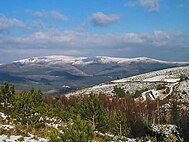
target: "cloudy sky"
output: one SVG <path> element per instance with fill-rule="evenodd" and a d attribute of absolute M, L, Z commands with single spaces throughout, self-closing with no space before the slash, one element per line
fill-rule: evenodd
<path fill-rule="evenodd" d="M 58 55 L 83 56 L 102 56 L 125 57 L 137 57 L 144 56 L 158 59 L 174 61 L 189 61 L 189 0 L 0 0 L 0 64 L 8 63 L 16 60 L 35 56 Z"/>

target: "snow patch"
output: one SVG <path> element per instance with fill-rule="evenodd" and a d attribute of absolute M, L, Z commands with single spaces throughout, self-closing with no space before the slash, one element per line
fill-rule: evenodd
<path fill-rule="evenodd" d="M 0 116 L 3 120 L 7 120 L 5 119 L 9 116 L 6 116 L 4 113 L 0 112 Z"/>
<path fill-rule="evenodd" d="M 158 124 L 160 125 L 153 125 L 152 128 L 153 131 L 158 133 L 162 133 L 166 135 L 167 137 L 174 133 L 175 134 L 179 134 L 179 132 L 177 130 L 177 126 L 175 125 L 162 125 Z"/>
<path fill-rule="evenodd" d="M 8 125 L 1 125 L 0 123 L 0 129 L 8 130 L 13 129 L 14 129 L 14 126 Z"/>
<path fill-rule="evenodd" d="M 13 135 L 9 136 L 5 135 L 0 135 L 0 142 L 15 142 L 19 140 L 22 136 L 17 136 Z M 38 140 L 34 139 L 31 135 L 31 137 L 23 137 L 24 141 L 25 142 L 48 142 L 48 139 L 42 138 L 38 138 Z"/>
<path fill-rule="evenodd" d="M 164 79 L 164 82 L 173 83 L 180 81 L 180 79 Z"/>

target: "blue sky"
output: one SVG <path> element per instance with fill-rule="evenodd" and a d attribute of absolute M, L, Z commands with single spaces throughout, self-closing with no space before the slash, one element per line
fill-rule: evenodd
<path fill-rule="evenodd" d="M 104 56 L 127 57 L 134 57 L 145 56 L 164 60 L 179 61 L 189 61 L 189 0 L 104 0 L 33 0 L 2 0 L 0 3 L 0 63 L 7 63 L 16 60 L 35 56 L 56 55 L 83 56 Z"/>

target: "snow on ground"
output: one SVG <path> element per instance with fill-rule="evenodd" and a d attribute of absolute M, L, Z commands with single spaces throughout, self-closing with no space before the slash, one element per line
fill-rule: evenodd
<path fill-rule="evenodd" d="M 74 95 L 79 95 L 90 94 L 92 92 L 96 94 L 103 94 L 114 95 L 114 93 L 112 93 L 114 89 L 114 86 L 119 86 L 128 91 L 131 93 L 134 93 L 136 89 L 137 90 L 140 90 L 145 88 L 152 89 L 156 88 L 156 84 L 155 83 L 151 83 L 145 82 L 147 83 L 137 82 L 129 82 L 125 83 L 118 83 L 102 84 L 98 85 L 93 87 L 80 90 L 70 93 L 66 95 L 68 97 Z"/>
<path fill-rule="evenodd" d="M 164 82 L 173 83 L 180 81 L 180 79 L 164 79 Z"/>
<path fill-rule="evenodd" d="M 124 79 L 114 80 L 110 82 L 112 83 L 123 83 L 129 81 L 127 79 L 123 78 Z"/>
<path fill-rule="evenodd" d="M 184 75 L 189 76 L 189 66 L 185 66 L 187 67 L 179 67 L 168 69 L 157 71 L 152 72 L 143 74 L 130 77 L 117 80 L 110 81 L 113 83 L 117 83 L 132 82 L 159 82 L 159 81 L 171 83 L 177 82 L 181 79 L 179 79 L 181 75 Z"/>
<path fill-rule="evenodd" d="M 180 97 L 180 101 L 189 103 L 189 80 L 187 80 L 182 82 L 181 82 L 178 87 L 177 91 L 181 92 L 180 95 L 181 99 Z"/>
<path fill-rule="evenodd" d="M 180 78 L 180 76 L 184 75 L 189 76 L 189 66 L 185 66 L 187 67 L 179 67 L 167 69 L 163 70 L 157 71 L 152 72 L 139 75 L 133 76 L 134 77 L 124 78 L 127 79 L 129 81 L 142 81 L 146 79 L 161 76 L 165 79 L 176 79 Z"/>
<path fill-rule="evenodd" d="M 14 129 L 14 126 L 10 125 L 4 125 L 0 124 L 0 129 L 8 130 L 13 129 Z"/>
<path fill-rule="evenodd" d="M 162 81 L 160 82 L 174 83 L 180 81 L 180 79 L 168 78 L 164 78 L 167 76 L 157 76 L 155 77 L 149 78 L 142 80 L 145 82 L 159 82 Z"/>
<path fill-rule="evenodd" d="M 153 131 L 158 133 L 162 133 L 166 135 L 167 137 L 174 133 L 180 134 L 179 133 L 177 130 L 177 126 L 175 125 L 162 125 L 158 124 L 160 125 L 153 125 L 152 128 Z"/>
<path fill-rule="evenodd" d="M 111 86 L 108 84 L 102 84 L 98 86 L 91 87 L 91 89 L 96 89 L 105 88 Z"/>
<path fill-rule="evenodd" d="M 6 116 L 4 113 L 0 112 L 0 116 L 3 120 L 7 120 L 5 119 L 9 116 Z"/>
<path fill-rule="evenodd" d="M 122 142 L 123 139 L 124 141 L 125 142 L 136 142 L 136 139 L 132 138 L 128 138 L 124 136 L 120 136 L 106 133 L 105 134 L 97 131 L 95 131 L 96 134 L 102 137 L 109 137 L 113 139 L 115 141 L 119 140 L 117 139 L 122 139 L 118 141 Z"/>
<path fill-rule="evenodd" d="M 34 139 L 33 137 L 29 137 L 15 136 L 14 135 L 8 136 L 4 135 L 0 135 L 0 142 L 14 142 L 19 141 L 19 139 L 23 138 L 24 142 L 48 142 L 48 140 L 43 138 Z"/>
<path fill-rule="evenodd" d="M 4 135 L 0 135 L 0 142 L 15 142 L 20 140 L 21 139 L 25 141 L 23 142 L 48 142 L 48 139 L 38 137 L 31 134 L 30 133 L 28 137 L 24 137 L 20 135 L 19 136 L 11 135 L 12 136 Z M 45 120 L 49 122 L 47 122 L 44 124 L 48 127 L 52 127 L 57 129 L 62 126 L 61 121 L 55 118 L 53 118 L 45 117 Z M 15 128 L 15 126 L 13 125 L 8 125 L 0 124 L 0 130 L 4 130 L 8 131 Z M 2 120 L 7 120 L 8 116 L 7 117 L 4 113 L 0 112 L 0 118 L 2 118 Z M 43 121 L 43 119 L 41 116 L 39 120 Z M 40 115 L 37 113 L 35 114 L 33 115 Z"/>
<path fill-rule="evenodd" d="M 149 78 L 142 80 L 145 82 L 161 82 L 159 81 L 164 82 L 168 82 L 172 83 L 177 82 L 181 79 L 175 78 L 170 77 L 172 76 L 164 75 L 161 75 L 157 76 Z"/>
<path fill-rule="evenodd" d="M 60 119 L 59 121 L 55 118 L 50 118 L 46 116 L 45 118 L 47 120 L 45 121 L 49 121 L 45 123 L 45 126 L 49 127 L 53 127 L 53 128 L 57 129 L 62 126 L 61 121 Z"/>

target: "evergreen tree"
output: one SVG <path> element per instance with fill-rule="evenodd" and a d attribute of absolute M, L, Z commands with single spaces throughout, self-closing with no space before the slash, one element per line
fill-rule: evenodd
<path fill-rule="evenodd" d="M 71 116 L 70 112 L 66 110 L 64 106 L 60 100 L 59 100 L 50 108 L 50 112 L 49 110 L 48 115 L 49 115 L 53 117 L 58 117 L 64 121 L 68 121 Z"/>
<path fill-rule="evenodd" d="M 36 91 L 37 90 L 32 89 L 30 92 L 31 95 L 34 103 L 37 104 L 42 104 L 43 102 L 43 94 L 40 90 Z"/>
<path fill-rule="evenodd" d="M 31 119 L 30 119 L 32 114 L 36 112 L 35 110 L 35 106 L 31 95 L 30 92 L 22 92 L 22 93 L 15 95 L 14 99 L 13 108 L 13 116 L 15 117 L 22 122 L 22 123 L 27 125 L 27 128 L 30 123 L 31 123 Z"/>
<path fill-rule="evenodd" d="M 129 136 L 128 135 L 130 132 L 130 128 L 128 126 L 127 120 L 123 113 L 119 112 L 120 113 L 117 113 L 114 119 L 112 119 L 111 127 L 112 131 L 115 135 L 125 136 Z"/>
<path fill-rule="evenodd" d="M 0 96 L 1 100 L 0 103 L 3 103 L 4 104 L 4 108 L 7 109 L 9 104 L 10 104 L 11 100 L 11 97 L 15 94 L 14 85 L 9 86 L 8 82 L 6 82 L 1 86 L 0 87 Z"/>
<path fill-rule="evenodd" d="M 46 106 L 47 107 L 43 100 L 43 94 L 39 89 L 38 91 L 33 89 L 34 90 L 32 90 L 29 92 L 28 92 L 32 99 L 33 105 L 34 103 L 35 111 L 41 114 L 47 113 L 46 112 L 46 108 L 47 110 Z"/>
<path fill-rule="evenodd" d="M 63 129 L 63 133 L 60 136 L 61 140 L 64 142 L 89 142 L 93 140 L 95 135 L 94 131 L 94 127 L 91 124 L 91 123 L 85 120 L 81 120 L 81 119 L 78 115 L 74 121 L 69 121 L 67 127 Z"/>
<path fill-rule="evenodd" d="M 105 122 L 105 116 L 106 116 L 103 104 L 100 100 L 97 95 L 92 94 L 91 93 L 87 99 L 86 97 L 83 101 L 79 101 L 73 105 L 72 112 L 73 110 L 74 114 L 82 116 L 81 117 L 81 118 L 91 122 L 94 128 L 95 128 L 104 133 L 107 128 L 107 124 Z"/>
<path fill-rule="evenodd" d="M 116 85 L 115 87 L 114 85 L 113 93 L 120 97 L 125 97 L 126 95 L 125 90 L 123 88 L 119 87 Z"/>

